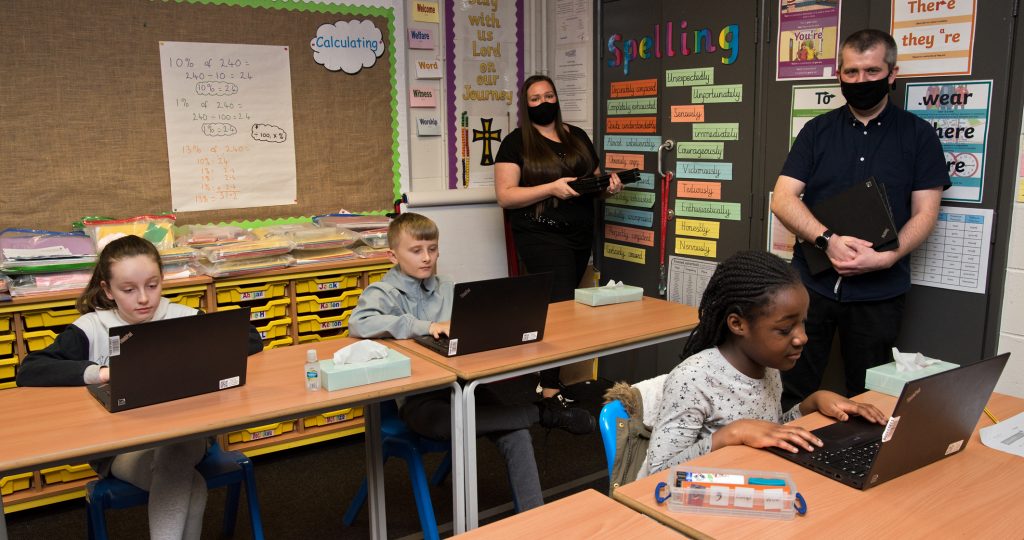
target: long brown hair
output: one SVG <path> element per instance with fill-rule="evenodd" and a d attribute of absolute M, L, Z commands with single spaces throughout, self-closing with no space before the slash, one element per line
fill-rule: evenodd
<path fill-rule="evenodd" d="M 523 141 L 523 169 L 521 179 L 521 185 L 530 186 L 542 183 L 537 179 L 582 175 L 591 173 L 597 166 L 587 147 L 569 132 L 568 128 L 563 122 L 560 108 L 555 118 L 555 130 L 566 149 L 566 156 L 560 156 L 551 150 L 545 139 L 533 125 L 529 118 L 528 110 L 529 106 L 527 92 L 530 87 L 539 82 L 546 82 L 550 84 L 557 98 L 557 90 L 552 79 L 544 75 L 533 75 L 525 80 L 520 89 L 518 100 L 518 119 Z"/>
<path fill-rule="evenodd" d="M 116 309 L 116 303 L 105 295 L 101 286 L 104 282 L 109 284 L 111 280 L 111 268 L 114 263 L 129 257 L 140 256 L 146 256 L 155 262 L 162 276 L 162 265 L 159 252 L 155 246 L 150 242 L 137 236 L 129 235 L 112 241 L 104 247 L 100 254 L 89 283 L 83 293 L 76 302 L 76 307 L 80 313 L 88 313 L 94 311 Z"/>

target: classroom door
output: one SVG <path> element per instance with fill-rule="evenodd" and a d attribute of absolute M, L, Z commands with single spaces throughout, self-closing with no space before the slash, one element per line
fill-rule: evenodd
<path fill-rule="evenodd" d="M 751 246 L 751 224 L 753 167 L 755 148 L 755 110 L 760 2 L 749 0 L 724 0 L 712 3 L 699 2 L 614 0 L 602 2 L 600 16 L 602 52 L 597 91 L 600 112 L 595 130 L 605 169 L 641 168 L 643 180 L 605 202 L 603 212 L 602 240 L 595 256 L 604 281 L 611 278 L 644 287 L 646 294 L 696 305 L 714 263 Z M 658 147 L 671 140 L 673 149 L 664 151 L 661 166 L 673 178 L 668 183 L 658 171 Z"/>

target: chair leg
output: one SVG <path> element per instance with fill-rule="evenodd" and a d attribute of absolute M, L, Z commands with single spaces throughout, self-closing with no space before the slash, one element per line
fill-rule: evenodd
<path fill-rule="evenodd" d="M 253 540 L 264 540 L 264 534 L 262 524 L 260 507 L 256 487 L 254 471 L 251 461 L 247 460 L 241 464 L 245 479 L 246 494 L 251 522 Z"/>
<path fill-rule="evenodd" d="M 236 526 L 240 492 L 240 485 L 236 483 L 228 486 L 224 510 L 223 526 L 222 530 L 225 537 L 229 537 L 233 536 Z"/>
<path fill-rule="evenodd" d="M 365 503 L 367 497 L 368 485 L 365 476 L 357 493 L 346 510 L 343 517 L 343 524 L 350 527 Z"/>
<path fill-rule="evenodd" d="M 435 471 L 430 481 L 431 485 L 438 486 L 442 484 L 447 476 L 451 473 L 452 456 L 450 451 L 445 454 L 442 462 Z"/>
<path fill-rule="evenodd" d="M 90 540 L 108 540 L 104 511 L 102 502 L 97 500 L 87 499 L 88 505 L 87 517 L 89 536 Z"/>
<path fill-rule="evenodd" d="M 425 540 L 439 540 L 439 534 L 428 487 L 426 475 L 418 449 L 412 445 L 403 442 L 395 445 L 395 452 L 404 459 L 407 463 L 415 500 Z"/>

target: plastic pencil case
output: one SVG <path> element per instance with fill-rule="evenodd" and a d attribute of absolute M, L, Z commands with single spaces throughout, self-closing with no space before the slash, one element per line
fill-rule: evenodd
<path fill-rule="evenodd" d="M 356 247 L 354 250 L 358 257 L 363 258 L 386 258 L 388 251 L 387 247 L 381 248 L 376 248 L 366 245 Z"/>
<path fill-rule="evenodd" d="M 109 242 L 123 236 L 134 235 L 141 237 L 156 245 L 158 249 L 168 249 L 174 245 L 174 224 L 176 217 L 172 214 L 164 215 L 146 215 L 116 220 L 97 220 L 89 219 L 83 220 L 83 229 L 93 240 L 97 251 L 101 251 Z"/>
<path fill-rule="evenodd" d="M 229 244 L 242 241 L 255 240 L 255 236 L 243 227 L 224 225 L 188 225 L 178 229 L 177 246 L 201 247 L 224 244 Z"/>
<path fill-rule="evenodd" d="M 25 275 L 14 277 L 10 285 L 10 295 L 15 296 L 25 296 L 50 292 L 84 288 L 88 283 L 91 277 L 91 271 L 73 271 L 50 274 Z"/>
<path fill-rule="evenodd" d="M 313 217 L 313 222 L 323 227 L 330 226 L 341 227 L 355 231 L 360 231 L 385 227 L 389 226 L 390 220 L 387 216 L 348 214 L 327 214 Z"/>
<path fill-rule="evenodd" d="M 659 482 L 655 489 L 655 499 L 660 504 L 667 504 L 668 510 L 674 512 L 707 514 L 787 520 L 793 519 L 794 515 L 806 513 L 806 504 L 789 474 L 778 472 L 711 468 L 688 466 L 684 464 L 670 469 L 664 482 Z"/>
<path fill-rule="evenodd" d="M 301 223 L 299 224 L 288 224 L 257 229 L 252 232 L 264 239 L 281 238 L 289 240 L 294 244 L 294 249 L 301 250 L 313 250 L 337 248 L 347 248 L 359 241 L 359 235 L 351 230 L 339 227 L 321 227 L 311 223 Z"/>
<path fill-rule="evenodd" d="M 94 256 L 96 252 L 92 239 L 82 232 L 61 232 L 29 229 L 9 228 L 0 232 L 0 254 L 4 260 Z"/>
<path fill-rule="evenodd" d="M 295 260 L 289 255 L 277 255 L 277 256 L 225 261 L 219 262 L 201 261 L 196 264 L 197 270 L 203 274 L 213 277 L 226 277 L 285 268 L 292 265 Z"/>
<path fill-rule="evenodd" d="M 334 248 L 332 249 L 304 250 L 299 250 L 293 251 L 296 265 L 310 264 L 351 260 L 359 258 L 358 254 L 354 250 L 347 248 Z"/>
<path fill-rule="evenodd" d="M 228 245 L 205 247 L 200 250 L 200 255 L 212 263 L 218 263 L 226 261 L 263 258 L 273 256 L 286 254 L 292 250 L 295 244 L 285 239 L 265 239 L 251 241 L 239 242 Z"/>
<path fill-rule="evenodd" d="M 185 246 L 173 247 L 159 250 L 161 260 L 164 265 L 179 263 L 186 263 L 194 261 L 198 256 L 198 250 L 194 248 Z"/>
<path fill-rule="evenodd" d="M 379 249 L 385 248 L 388 246 L 387 237 L 387 230 L 385 227 L 361 232 L 359 236 L 363 243 L 372 248 Z"/>

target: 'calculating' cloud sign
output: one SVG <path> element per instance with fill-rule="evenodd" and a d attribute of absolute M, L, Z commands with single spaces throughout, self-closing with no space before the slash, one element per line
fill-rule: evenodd
<path fill-rule="evenodd" d="M 310 43 L 315 61 L 331 71 L 341 70 L 349 74 L 356 74 L 364 67 L 368 68 L 373 66 L 377 58 L 382 55 L 385 47 L 381 32 L 371 21 L 339 21 L 334 24 L 324 24 L 318 28 L 316 37 L 312 39 Z"/>

